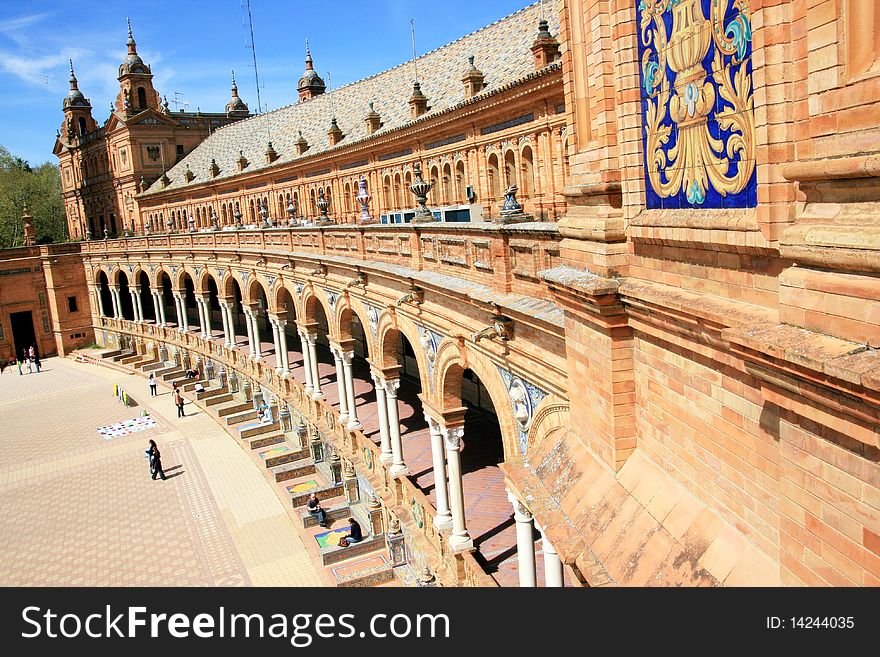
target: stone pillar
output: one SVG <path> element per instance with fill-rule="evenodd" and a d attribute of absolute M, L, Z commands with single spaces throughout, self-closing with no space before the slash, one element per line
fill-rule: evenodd
<path fill-rule="evenodd" d="M 276 366 L 275 370 L 278 375 L 282 374 L 284 369 L 283 366 L 283 357 L 281 353 L 279 331 L 277 320 L 270 317 L 269 321 L 272 328 L 273 340 L 273 344 L 276 360 Z"/>
<path fill-rule="evenodd" d="M 397 401 L 397 394 L 400 384 L 400 379 L 385 380 L 385 386 L 388 414 L 388 425 L 390 436 L 392 455 L 392 466 L 390 470 L 391 477 L 396 477 L 408 474 L 408 469 L 404 461 Z"/>
<path fill-rule="evenodd" d="M 157 293 L 157 299 L 159 311 L 159 314 L 161 317 L 162 326 L 166 326 L 167 324 L 166 312 L 161 291 Z"/>
<path fill-rule="evenodd" d="M 244 378 L 242 385 L 242 390 L 244 397 L 245 402 L 251 402 L 253 398 L 253 393 L 249 379 Z"/>
<path fill-rule="evenodd" d="M 347 428 L 351 430 L 356 430 L 361 428 L 362 426 L 357 417 L 356 402 L 354 393 L 354 389 L 352 367 L 352 359 L 354 355 L 353 351 L 341 352 L 344 376 L 344 393 L 347 398 L 348 404 L 348 423 Z"/>
<path fill-rule="evenodd" d="M 545 534 L 542 528 L 538 528 L 541 532 L 545 583 L 545 587 L 564 587 L 563 565 L 555 549 Z"/>
<path fill-rule="evenodd" d="M 151 291 L 151 297 L 154 309 L 154 315 L 156 319 L 156 326 L 163 326 L 164 324 L 161 318 L 160 302 L 160 298 L 159 294 L 155 291 Z"/>
<path fill-rule="evenodd" d="M 173 297 L 175 304 L 176 323 L 179 331 L 183 331 L 183 321 L 181 315 L 181 307 L 180 298 L 179 294 L 175 293 L 174 292 Z"/>
<path fill-rule="evenodd" d="M 133 319 L 134 323 L 139 321 L 138 314 L 138 310 L 136 298 L 136 293 L 133 289 L 129 289 L 129 293 L 132 305 L 133 313 Z"/>
<path fill-rule="evenodd" d="M 310 362 L 312 374 L 312 383 L 313 387 L 312 398 L 316 400 L 323 399 L 324 396 L 321 390 L 318 368 L 316 349 L 317 337 L 317 332 L 308 332 L 307 336 Z"/>
<path fill-rule="evenodd" d="M 431 440 L 436 504 L 435 503 L 436 512 L 433 524 L 438 529 L 449 529 L 452 525 L 452 515 L 449 507 L 446 468 L 444 452 L 443 438 L 439 423 L 426 414 L 425 418 L 429 426 Z"/>
<path fill-rule="evenodd" d="M 346 390 L 342 360 L 342 354 L 341 350 L 335 347 L 331 347 L 331 352 L 334 358 L 336 376 L 336 380 L 339 398 L 340 419 L 340 423 L 344 425 L 348 422 L 349 415 Z"/>
<path fill-rule="evenodd" d="M 288 348 L 287 341 L 286 330 L 287 320 L 278 319 L 276 322 L 278 327 L 279 337 L 279 343 L 281 359 L 282 375 L 290 375 Z"/>
<path fill-rule="evenodd" d="M 227 303 L 226 308 L 226 319 L 229 331 L 228 348 L 233 349 L 237 346 L 237 339 L 235 331 L 235 321 L 233 312 L 234 310 L 234 302 L 232 303 Z"/>
<path fill-rule="evenodd" d="M 392 517 L 386 537 L 389 561 L 392 567 L 401 566 L 407 564 L 407 553 L 405 541 L 398 518 Z"/>
<path fill-rule="evenodd" d="M 461 442 L 464 431 L 463 427 L 448 429 L 441 427 L 444 439 L 448 464 L 449 480 L 449 494 L 452 517 L 453 530 L 448 540 L 449 545 L 453 552 L 458 552 L 473 549 L 473 541 L 469 535 L 466 526 L 464 497 L 460 458 Z"/>
<path fill-rule="evenodd" d="M 328 459 L 328 463 L 330 468 L 331 482 L 334 486 L 342 483 L 343 479 L 342 474 L 342 469 L 343 465 L 340 456 L 331 443 L 330 452 Z"/>
<path fill-rule="evenodd" d="M 377 410 L 381 444 L 380 463 L 387 465 L 393 462 L 393 458 L 388 421 L 388 415 L 387 398 L 385 388 L 385 381 L 380 377 L 372 373 L 377 400 Z"/>
<path fill-rule="evenodd" d="M 143 324 L 144 320 L 143 306 L 140 292 L 136 291 L 134 295 L 137 320 Z"/>
<path fill-rule="evenodd" d="M 324 461 L 324 447 L 319 433 L 316 430 L 311 437 L 310 445 L 313 461 L 317 463 Z"/>
<path fill-rule="evenodd" d="M 508 491 L 508 498 L 513 507 L 516 526 L 518 564 L 520 587 L 536 587 L 536 566 L 534 540 L 534 530 L 533 517 L 528 510 L 514 494 Z"/>
<path fill-rule="evenodd" d="M 252 313 L 250 309 L 245 308 L 244 311 L 249 347 L 249 355 L 252 359 L 255 358 L 255 341 L 253 331 Z"/>
<path fill-rule="evenodd" d="M 303 357 L 305 376 L 305 393 L 310 396 L 313 390 L 312 377 L 311 371 L 312 372 L 308 346 L 308 341 L 306 336 L 306 332 L 303 328 L 298 331 L 300 337 L 301 345 L 301 349 Z"/>
<path fill-rule="evenodd" d="M 185 333 L 189 331 L 189 327 L 185 293 L 181 293 L 179 297 L 180 311 L 182 319 L 182 329 Z"/>
<path fill-rule="evenodd" d="M 282 431 L 286 433 L 292 430 L 291 415 L 289 405 L 285 403 L 279 402 L 279 420 Z"/>
<path fill-rule="evenodd" d="M 256 360 L 263 357 L 261 345 L 261 341 L 259 331 L 259 325 L 257 312 L 251 309 L 250 316 L 250 320 L 252 327 L 253 347 L 254 349 L 252 357 Z"/>
<path fill-rule="evenodd" d="M 368 506 L 368 514 L 369 518 L 371 535 L 375 537 L 384 533 L 384 530 L 381 504 L 378 498 L 374 494 L 370 499 Z"/>
<path fill-rule="evenodd" d="M 359 493 L 359 488 L 357 475 L 352 463 L 348 461 L 345 464 L 343 481 L 345 497 L 348 504 L 356 504 L 360 502 Z"/>
<path fill-rule="evenodd" d="M 224 300 L 219 302 L 221 313 L 221 318 L 222 326 L 224 337 L 224 345 L 229 348 L 230 346 L 230 331 L 227 313 L 228 305 Z"/>
<path fill-rule="evenodd" d="M 203 338 L 207 337 L 206 331 L 205 316 L 205 310 L 204 299 L 198 296 L 194 298 L 196 299 L 198 317 L 199 325 L 199 330 Z"/>
<path fill-rule="evenodd" d="M 96 293 L 99 309 L 99 314 L 103 317 L 107 317 L 107 314 L 102 295 L 100 287 L 96 288 Z"/>
<path fill-rule="evenodd" d="M 204 314 L 205 328 L 204 333 L 207 338 L 212 338 L 212 325 L 210 303 L 210 296 L 203 298 Z"/>
<path fill-rule="evenodd" d="M 120 318 L 120 308 L 118 294 L 119 292 L 117 288 L 112 287 L 110 288 L 111 294 L 111 302 L 112 306 L 113 318 Z"/>

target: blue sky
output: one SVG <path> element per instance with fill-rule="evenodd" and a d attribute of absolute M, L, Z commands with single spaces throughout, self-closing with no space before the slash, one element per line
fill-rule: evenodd
<path fill-rule="evenodd" d="M 143 0 L 137 3 L 108 0 L 101 3 L 33 0 L 27 3 L 3 2 L 0 11 L 0 144 L 34 165 L 55 160 L 51 150 L 63 117 L 61 103 L 69 88 L 69 58 L 73 58 L 80 89 L 91 100 L 94 118 L 103 125 L 118 90 L 117 69 L 126 52 L 126 16 L 130 16 L 139 54 L 152 67 L 155 88 L 170 100 L 189 101 L 188 110 L 221 111 L 229 98 L 230 72 L 234 68 L 240 94 L 254 112 L 257 104 L 245 0 L 178 2 Z M 318 0 L 251 0 L 262 101 L 270 110 L 296 101 L 296 84 L 304 68 L 304 43 L 308 37 L 317 70 L 326 79 L 330 71 L 334 88 L 397 65 L 411 57 L 410 18 L 415 18 L 417 48 L 420 55 L 484 26 L 530 4 L 529 0 L 372 0 L 325 2 Z"/>

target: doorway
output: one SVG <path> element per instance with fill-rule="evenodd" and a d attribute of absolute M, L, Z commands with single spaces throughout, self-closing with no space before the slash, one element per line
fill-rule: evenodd
<path fill-rule="evenodd" d="M 27 350 L 32 345 L 36 345 L 36 338 L 31 311 L 24 311 L 10 314 L 10 319 L 13 336 L 15 346 L 16 356 L 21 358 L 23 350 Z"/>

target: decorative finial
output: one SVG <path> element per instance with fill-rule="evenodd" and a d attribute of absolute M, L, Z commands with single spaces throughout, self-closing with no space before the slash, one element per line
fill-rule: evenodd
<path fill-rule="evenodd" d="M 129 38 L 133 38 L 132 30 L 131 28 L 130 17 L 127 17 L 128 34 Z"/>
<path fill-rule="evenodd" d="M 72 59 L 69 59 L 70 69 L 71 81 L 75 80 L 74 67 L 72 61 Z"/>

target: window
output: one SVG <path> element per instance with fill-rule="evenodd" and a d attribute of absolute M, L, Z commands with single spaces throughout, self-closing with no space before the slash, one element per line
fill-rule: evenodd
<path fill-rule="evenodd" d="M 176 149 L 177 155 L 182 156 L 184 155 L 184 146 L 179 144 L 177 146 L 176 144 Z"/>
<path fill-rule="evenodd" d="M 137 89 L 138 103 L 138 108 L 142 110 L 147 108 L 147 99 L 145 90 L 142 86 Z"/>
<path fill-rule="evenodd" d="M 68 302 L 68 309 L 70 313 L 74 313 L 78 312 L 77 296 L 69 296 L 67 300 Z"/>

